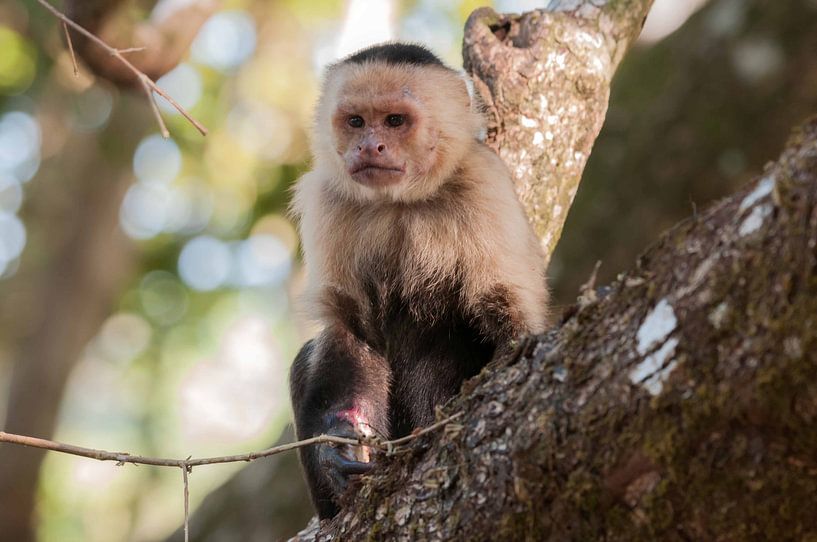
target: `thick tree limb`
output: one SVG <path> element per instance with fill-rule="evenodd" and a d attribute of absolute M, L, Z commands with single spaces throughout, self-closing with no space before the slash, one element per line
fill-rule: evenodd
<path fill-rule="evenodd" d="M 461 431 L 430 435 L 415 444 L 414 452 L 383 463 L 349 499 L 346 510 L 312 539 L 465 540 L 689 540 L 806 539 L 817 534 L 817 522 L 811 505 L 817 486 L 817 377 L 817 118 L 796 133 L 782 156 L 758 181 L 704 213 L 678 225 L 640 258 L 637 267 L 576 310 L 559 328 L 531 342 L 519 358 L 501 361 L 474 379 L 446 409 L 465 412 Z"/>
<path fill-rule="evenodd" d="M 600 130 L 606 114 L 611 79 L 623 55 L 639 33 L 653 0 L 628 0 L 610 1 L 552 0 L 548 8 L 519 15 L 499 15 L 487 7 L 475 11 L 466 24 L 463 51 L 465 69 L 471 74 L 486 104 L 489 115 L 488 142 L 511 168 L 517 192 L 549 258 L 558 240 L 594 141 Z"/>

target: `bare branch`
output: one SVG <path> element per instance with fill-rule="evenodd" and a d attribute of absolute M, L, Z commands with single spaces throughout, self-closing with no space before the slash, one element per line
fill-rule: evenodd
<path fill-rule="evenodd" d="M 37 0 L 37 2 L 47 9 L 65 25 L 70 26 L 78 32 L 105 50 L 112 56 L 121 62 L 138 79 L 151 90 L 164 98 L 203 135 L 207 135 L 207 129 L 190 115 L 184 108 L 173 99 L 151 79 L 123 56 L 122 51 L 109 45 L 103 40 L 73 21 L 51 5 L 45 0 Z M 160 127 L 163 131 L 163 135 L 168 131 L 160 119 Z M 69 37 L 69 46 L 73 51 L 73 47 Z M 152 95 L 148 92 L 148 96 L 152 101 Z M 154 108 L 154 112 L 158 115 L 158 110 Z"/>
<path fill-rule="evenodd" d="M 448 425 L 450 423 L 464 414 L 459 412 L 440 421 L 412 433 L 406 436 L 392 440 L 383 443 L 388 449 L 405 444 L 419 437 Z"/>
<path fill-rule="evenodd" d="M 190 470 L 194 467 L 205 465 L 238 462 L 248 462 L 310 445 L 319 444 L 363 445 L 376 448 L 386 452 L 392 451 L 395 447 L 403 445 L 430 432 L 441 428 L 461 416 L 461 411 L 408 436 L 393 440 L 382 441 L 365 438 L 349 438 L 330 435 L 322 435 L 266 449 L 261 451 L 235 455 L 190 459 L 160 458 L 136 455 L 125 452 L 114 452 L 77 446 L 44 439 L 0 431 L 0 442 L 32 447 L 104 461 L 115 461 L 119 466 L 126 463 L 179 468 Z"/>
<path fill-rule="evenodd" d="M 123 54 L 139 52 L 145 51 L 147 48 L 143 46 L 139 46 L 141 47 L 132 47 L 117 49 L 117 51 L 121 54 Z"/>
<path fill-rule="evenodd" d="M 62 22 L 62 26 L 64 31 L 65 38 L 67 43 L 71 58 L 73 67 L 74 76 L 77 77 L 79 76 L 78 66 L 74 49 L 72 41 L 69 32 L 67 24 L 64 22 Z"/>
<path fill-rule="evenodd" d="M 158 108 L 155 98 L 151 89 L 146 81 L 148 77 L 143 76 L 139 78 L 154 115 L 160 127 L 160 131 L 163 138 L 167 139 L 169 136 L 169 132 Z"/>
<path fill-rule="evenodd" d="M 190 467 L 185 463 L 181 468 L 183 476 L 184 494 L 184 536 L 185 542 L 189 542 L 189 479 Z"/>

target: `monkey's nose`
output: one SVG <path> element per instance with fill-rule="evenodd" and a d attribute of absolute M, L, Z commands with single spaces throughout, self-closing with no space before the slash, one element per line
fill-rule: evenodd
<path fill-rule="evenodd" d="M 357 146 L 357 150 L 360 155 L 365 156 L 369 156 L 371 157 L 381 155 L 386 149 L 386 145 L 382 143 L 378 142 L 373 142 L 371 143 L 366 143 Z"/>

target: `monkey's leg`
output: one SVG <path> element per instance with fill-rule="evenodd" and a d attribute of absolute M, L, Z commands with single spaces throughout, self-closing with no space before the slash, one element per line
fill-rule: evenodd
<path fill-rule="evenodd" d="M 390 370 L 385 360 L 345 329 L 336 327 L 326 329 L 320 336 L 306 343 L 293 363 L 290 376 L 290 384 L 297 436 L 301 440 L 323 434 L 354 438 L 363 435 L 388 436 L 388 405 Z M 323 444 L 299 449 L 299 453 L 313 500 L 320 518 L 333 517 L 338 512 L 337 500 L 347 487 L 349 476 L 366 473 L 371 468 L 366 450 L 358 447 Z"/>
<path fill-rule="evenodd" d="M 516 306 L 515 301 L 506 288 L 497 286 L 483 296 L 467 315 L 453 319 L 447 324 L 431 328 L 408 328 L 392 346 L 388 359 L 400 361 L 394 365 L 392 419 L 393 438 L 406 435 L 416 428 L 429 425 L 435 421 L 435 408 L 443 404 L 460 391 L 463 381 L 476 375 L 495 357 L 512 351 L 514 340 L 529 332 Z"/>

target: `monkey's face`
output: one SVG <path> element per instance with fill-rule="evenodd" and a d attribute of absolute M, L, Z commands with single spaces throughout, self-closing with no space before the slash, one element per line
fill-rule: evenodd
<path fill-rule="evenodd" d="M 349 65 L 343 64 L 330 68 L 319 104 L 313 137 L 313 154 L 317 167 L 327 172 L 327 179 L 337 189 L 346 195 L 364 200 L 411 201 L 426 199 L 437 191 L 456 168 L 482 125 L 482 117 L 473 110 L 465 84 L 458 74 L 446 68 L 422 66 L 392 65 L 375 62 Z"/>
<path fill-rule="evenodd" d="M 333 118 L 337 153 L 344 162 L 346 170 L 355 183 L 374 189 L 393 186 L 416 176 L 422 168 L 423 161 L 427 161 L 433 152 L 433 145 L 423 145 L 422 117 L 416 103 L 401 92 L 389 95 L 358 97 L 351 95 L 339 103 Z M 425 160 L 417 160 L 423 153 Z"/>

